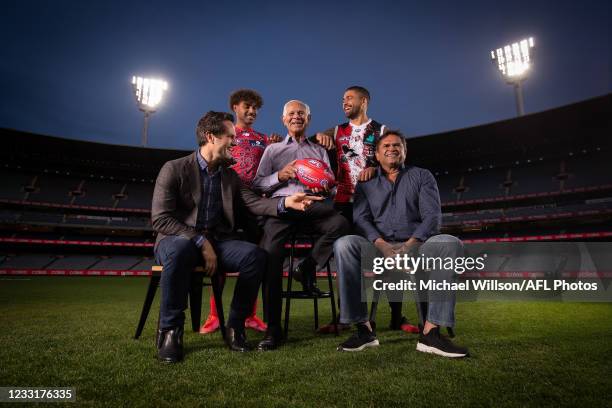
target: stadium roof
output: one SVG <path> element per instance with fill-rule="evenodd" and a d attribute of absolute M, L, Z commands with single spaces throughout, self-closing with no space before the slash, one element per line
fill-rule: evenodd
<path fill-rule="evenodd" d="M 611 145 L 610 136 L 612 132 L 612 93 L 604 96 L 546 111 L 484 125 L 414 138 L 408 140 L 408 152 L 409 160 L 422 166 L 439 168 L 444 166 L 453 167 L 471 166 L 487 160 L 497 162 L 531 158 L 544 156 L 548 158 L 565 156 L 570 152 Z"/>
<path fill-rule="evenodd" d="M 485 161 L 496 162 L 539 157 L 561 157 L 573 151 L 598 148 L 608 149 L 612 132 L 612 94 L 546 111 L 504 121 L 437 134 L 408 139 L 408 161 L 431 169 L 454 168 L 476 165 Z M 35 168 L 48 167 L 56 169 L 75 169 L 92 170 L 112 174 L 123 173 L 138 177 L 154 177 L 164 162 L 188 154 L 190 151 L 146 148 L 90 142 L 42 135 L 8 129 L 0 129 L 5 146 L 0 155 L 5 166 L 23 166 Z"/>

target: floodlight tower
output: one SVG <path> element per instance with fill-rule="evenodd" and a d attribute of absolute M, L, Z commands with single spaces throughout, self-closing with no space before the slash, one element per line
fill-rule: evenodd
<path fill-rule="evenodd" d="M 142 135 L 142 146 L 147 147 L 148 125 L 148 118 L 156 111 L 156 107 L 160 104 L 164 93 L 168 88 L 167 82 L 162 80 L 132 76 L 132 85 L 138 106 L 139 110 L 144 113 L 144 121 Z"/>
<path fill-rule="evenodd" d="M 508 45 L 501 48 L 491 51 L 492 62 L 497 65 L 506 82 L 514 86 L 516 101 L 517 112 L 518 116 L 524 115 L 524 107 L 522 91 L 522 83 L 527 77 L 532 60 L 531 50 L 534 46 L 533 36 L 528 38 Z"/>

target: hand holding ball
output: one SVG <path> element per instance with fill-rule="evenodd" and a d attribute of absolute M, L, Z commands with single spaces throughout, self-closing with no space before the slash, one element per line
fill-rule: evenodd
<path fill-rule="evenodd" d="M 330 190 L 335 184 L 335 177 L 327 165 L 327 164 L 322 161 L 317 159 L 309 158 L 305 159 L 296 160 L 294 165 L 295 171 L 295 175 L 302 184 L 308 188 L 313 189 L 319 189 Z"/>

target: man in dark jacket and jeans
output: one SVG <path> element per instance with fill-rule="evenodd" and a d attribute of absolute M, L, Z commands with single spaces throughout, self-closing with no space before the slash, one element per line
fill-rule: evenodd
<path fill-rule="evenodd" d="M 253 244 L 237 239 L 234 213 L 243 205 L 257 215 L 276 216 L 286 213 L 287 209 L 302 211 L 309 207 L 316 198 L 301 193 L 278 199 L 265 199 L 258 196 L 243 185 L 235 171 L 226 167 L 232 163 L 231 149 L 235 144 L 235 132 L 232 114 L 211 111 L 201 118 L 197 124 L 196 133 L 199 149 L 188 156 L 165 163 L 157 177 L 152 204 L 152 226 L 158 234 L 155 246 L 155 258 L 164 268 L 161 279 L 162 295 L 160 310 L 158 357 L 163 362 L 173 363 L 181 360 L 183 356 L 182 336 L 191 274 L 196 265 L 203 265 L 206 274 L 211 277 L 219 269 L 239 272 L 230 311 L 226 338 L 229 348 L 234 351 L 248 351 L 243 322 L 252 309 L 266 267 L 267 253 Z"/>

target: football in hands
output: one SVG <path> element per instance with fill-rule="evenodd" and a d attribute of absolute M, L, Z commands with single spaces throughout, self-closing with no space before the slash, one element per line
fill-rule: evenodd
<path fill-rule="evenodd" d="M 295 163 L 296 176 L 301 183 L 308 188 L 331 189 L 335 184 L 335 178 L 332 172 L 329 168 L 326 163 L 320 160 L 311 158 L 297 160 Z"/>

